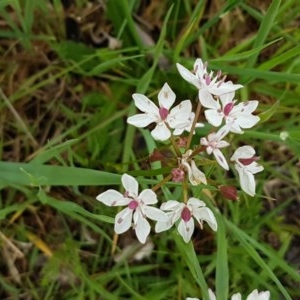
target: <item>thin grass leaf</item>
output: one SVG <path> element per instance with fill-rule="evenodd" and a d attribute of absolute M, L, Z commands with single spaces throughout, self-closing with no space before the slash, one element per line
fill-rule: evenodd
<path fill-rule="evenodd" d="M 280 101 L 276 101 L 275 103 L 266 110 L 265 110 L 261 113 L 259 114 L 260 122 L 258 123 L 262 123 L 265 122 L 271 118 L 276 112 L 280 104 Z"/>
<path fill-rule="evenodd" d="M 289 273 L 296 273 L 293 277 L 300 281 L 300 276 L 296 272 L 280 259 L 273 254 L 272 254 L 264 247 L 263 247 L 257 242 L 243 231 L 236 226 L 232 223 L 226 219 L 226 224 L 231 231 L 236 237 L 244 247 L 244 248 L 249 254 L 252 258 L 268 275 L 270 277 L 287 300 L 292 300 L 292 299 L 280 281 L 274 273 L 261 257 L 258 253 L 254 247 L 254 245 L 261 251 L 272 258 L 273 261 L 277 261 L 279 266 L 283 267 L 286 271 L 288 269 Z"/>
<path fill-rule="evenodd" d="M 248 68 L 241 68 L 227 65 L 223 65 L 216 63 L 212 64 L 212 66 L 216 69 L 221 69 L 227 73 L 235 74 L 241 76 L 239 77 L 246 76 L 247 76 L 247 82 L 245 82 L 245 78 L 241 78 L 240 82 L 243 84 L 248 84 L 254 80 L 258 78 L 263 79 L 269 83 L 269 84 L 278 82 L 281 83 L 286 83 L 284 82 L 292 83 L 296 83 L 296 84 L 300 82 L 300 75 L 298 74 L 294 74 L 282 72 L 264 71 L 256 69 Z"/>
<path fill-rule="evenodd" d="M 47 149 L 47 144 L 46 147 L 34 155 L 36 155 L 30 162 L 30 163 L 37 164 L 43 164 L 47 162 L 53 158 L 58 156 L 59 155 L 64 151 L 68 149 L 70 149 L 70 147 L 78 142 L 78 139 L 73 139 L 62 143 L 56 146 L 50 147 L 52 148 Z"/>
<path fill-rule="evenodd" d="M 210 62 L 214 63 L 214 62 L 218 63 L 223 62 L 242 61 L 242 60 L 247 59 L 252 56 L 256 54 L 258 54 L 264 49 L 282 40 L 282 38 L 278 38 L 262 46 L 245 51 L 237 53 L 224 54 L 224 55 L 215 59 L 211 59 Z M 262 69 L 265 70 L 270 70 L 268 69 Z"/>
<path fill-rule="evenodd" d="M 14 184 L 19 185 L 32 186 L 33 182 L 34 186 L 40 185 L 61 186 L 70 186 L 93 185 L 101 186 L 102 185 L 116 185 L 120 184 L 120 175 L 90 169 L 71 167 L 44 165 L 30 164 L 22 163 L 0 162 L 0 183 L 5 184 L 9 186 Z M 33 178 L 38 181 L 35 184 Z M 30 178 L 28 174 L 32 176 Z"/>
<path fill-rule="evenodd" d="M 284 63 L 290 59 L 294 57 L 298 57 L 300 52 L 300 45 L 298 45 L 286 51 L 280 55 L 273 57 L 260 65 L 258 68 L 260 70 L 270 70 L 275 67 L 279 65 Z"/>
<path fill-rule="evenodd" d="M 174 61 L 179 61 L 179 56 L 183 49 L 187 47 L 186 42 L 187 44 L 187 40 L 195 28 L 199 23 L 201 18 L 202 18 L 205 1 L 199 1 L 195 8 L 193 10 L 190 20 L 186 26 L 181 32 L 180 37 L 177 41 L 175 47 L 173 57 Z"/>
<path fill-rule="evenodd" d="M 255 39 L 254 42 L 253 47 L 255 48 L 263 46 L 268 35 L 274 25 L 274 22 L 278 12 L 280 6 L 281 0 L 273 0 L 267 11 L 267 12 L 262 21 Z M 254 66 L 256 62 L 258 55 L 258 53 L 254 53 L 248 60 L 246 66 L 248 68 L 250 68 Z"/>
<path fill-rule="evenodd" d="M 205 300 L 209 300 L 208 289 L 208 287 L 203 273 L 194 249 L 192 242 L 187 243 L 187 244 L 183 242 L 183 241 L 181 237 L 176 231 L 173 235 L 177 247 L 182 257 L 186 263 L 191 273 L 195 280 L 195 281 L 201 289 L 203 298 Z"/>
<path fill-rule="evenodd" d="M 218 229 L 217 232 L 217 244 L 216 271 L 216 293 L 217 299 L 222 300 L 227 300 L 229 291 L 229 277 L 230 279 L 229 272 L 228 264 L 227 249 L 228 245 L 227 244 L 227 239 L 224 221 L 223 222 L 223 217 L 219 214 L 214 213 L 217 218 Z"/>

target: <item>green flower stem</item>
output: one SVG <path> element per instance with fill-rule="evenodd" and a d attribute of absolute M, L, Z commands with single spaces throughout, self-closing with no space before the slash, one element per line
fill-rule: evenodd
<path fill-rule="evenodd" d="M 200 102 L 199 100 L 197 106 L 194 119 L 192 125 L 188 138 L 186 148 L 186 150 L 188 150 L 190 146 L 194 132 L 196 125 L 198 119 L 200 114 L 201 108 L 202 107 Z"/>
<path fill-rule="evenodd" d="M 170 174 L 166 177 L 156 185 L 153 187 L 152 186 L 152 191 L 154 191 L 154 192 L 160 188 L 166 183 L 169 182 L 172 177 L 172 174 Z"/>
<path fill-rule="evenodd" d="M 188 185 L 186 175 L 182 183 L 183 191 L 183 199 L 184 203 L 187 203 L 188 199 Z"/>
<path fill-rule="evenodd" d="M 181 157 L 182 155 L 182 154 L 178 146 L 175 141 L 174 136 L 171 134 L 170 140 L 172 144 L 174 150 L 177 156 L 177 157 Z"/>

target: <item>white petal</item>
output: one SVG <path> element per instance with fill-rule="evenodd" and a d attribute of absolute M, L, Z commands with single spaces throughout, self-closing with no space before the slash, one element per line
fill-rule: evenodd
<path fill-rule="evenodd" d="M 171 219 L 170 217 L 167 222 L 162 222 L 158 221 L 155 226 L 155 232 L 159 233 L 160 232 L 168 230 L 173 226 L 173 222 L 172 224 Z"/>
<path fill-rule="evenodd" d="M 255 162 L 252 162 L 250 165 L 246 166 L 248 171 L 252 173 L 253 174 L 255 174 L 264 170 L 263 166 L 260 165 Z"/>
<path fill-rule="evenodd" d="M 120 234 L 128 230 L 131 226 L 132 216 L 133 210 L 127 207 L 116 215 L 115 220 L 115 224 L 114 229 L 117 234 Z"/>
<path fill-rule="evenodd" d="M 169 110 L 172 105 L 174 104 L 176 97 L 175 93 L 172 90 L 166 82 L 158 94 L 159 107 L 163 107 Z"/>
<path fill-rule="evenodd" d="M 194 74 L 184 67 L 178 63 L 176 63 L 177 68 L 181 76 L 187 81 L 195 86 L 195 87 L 200 88 L 199 80 L 197 78 Z"/>
<path fill-rule="evenodd" d="M 187 127 L 190 123 L 191 121 L 190 119 L 192 107 L 190 100 L 185 100 L 171 110 L 170 113 L 167 118 L 167 122 L 171 128 L 183 128 Z"/>
<path fill-rule="evenodd" d="M 167 217 L 166 213 L 159 209 L 154 207 L 149 206 L 145 206 L 143 209 L 145 214 L 149 219 L 157 221 L 166 222 L 168 221 L 168 217 Z"/>
<path fill-rule="evenodd" d="M 182 220 L 179 222 L 178 229 L 179 234 L 183 237 L 184 241 L 187 243 L 189 242 L 194 231 L 194 221 L 192 217 L 188 222 L 186 222 Z"/>
<path fill-rule="evenodd" d="M 229 167 L 227 162 L 223 154 L 219 149 L 215 149 L 213 152 L 213 154 L 216 160 L 219 164 L 222 167 L 226 170 L 229 170 Z M 226 146 L 228 146 L 227 144 Z"/>
<path fill-rule="evenodd" d="M 201 93 L 201 97 L 199 97 L 200 103 L 201 103 L 203 107 L 212 109 L 217 110 L 221 109 L 221 105 L 220 105 L 219 101 L 214 99 L 211 94 L 207 93 Z"/>
<path fill-rule="evenodd" d="M 208 146 L 209 142 L 208 141 L 205 137 L 202 137 L 200 140 L 200 144 L 206 146 Z"/>
<path fill-rule="evenodd" d="M 244 133 L 236 120 L 232 118 L 226 117 L 226 126 L 230 132 L 239 134 L 243 134 Z"/>
<path fill-rule="evenodd" d="M 157 106 L 148 98 L 145 96 L 141 94 L 133 94 L 132 96 L 135 102 L 136 107 L 143 112 L 155 115 L 159 115 L 159 111 Z"/>
<path fill-rule="evenodd" d="M 171 135 L 171 133 L 169 129 L 167 127 L 165 123 L 161 122 L 162 123 L 158 123 L 156 127 L 151 131 L 151 134 L 154 139 L 160 141 L 165 141 L 169 139 Z"/>
<path fill-rule="evenodd" d="M 239 104 L 234 107 L 232 111 L 235 112 L 237 112 L 245 114 L 251 114 L 257 107 L 259 103 L 257 100 L 250 100 L 248 101 L 239 103 Z"/>
<path fill-rule="evenodd" d="M 132 116 L 127 119 L 127 123 L 134 126 L 139 128 L 143 128 L 154 122 L 156 122 L 159 120 L 158 116 L 152 114 L 148 114 L 144 113 L 145 114 L 137 114 Z"/>
<path fill-rule="evenodd" d="M 192 159 L 191 164 L 191 168 L 189 174 L 188 172 L 190 182 L 194 185 L 197 185 L 201 183 L 206 184 L 207 184 L 207 182 L 206 177 L 204 173 L 198 169 L 194 161 Z"/>
<path fill-rule="evenodd" d="M 249 294 L 246 300 L 269 300 L 270 296 L 270 292 L 269 291 L 259 292 L 256 290 L 255 290 L 250 294 Z"/>
<path fill-rule="evenodd" d="M 142 215 L 138 209 L 134 214 L 134 228 L 138 239 L 141 243 L 145 243 L 148 236 L 150 232 L 150 226 L 147 220 Z"/>
<path fill-rule="evenodd" d="M 209 296 L 209 300 L 216 300 L 216 296 L 215 295 L 211 289 L 208 290 Z"/>
<path fill-rule="evenodd" d="M 203 207 L 207 205 L 202 201 L 196 198 L 192 197 L 187 201 L 187 205 L 192 208 L 192 211 L 194 208 Z"/>
<path fill-rule="evenodd" d="M 180 209 L 184 204 L 175 200 L 168 200 L 167 202 L 163 202 L 160 208 L 160 209 L 165 210 L 169 210 L 174 211 L 172 210 Z"/>
<path fill-rule="evenodd" d="M 150 204 L 154 204 L 158 202 L 157 197 L 157 196 L 154 191 L 153 191 L 150 189 L 146 189 L 142 191 L 138 197 L 140 201 L 141 201 L 145 204 L 149 205 Z"/>
<path fill-rule="evenodd" d="M 260 118 L 258 116 L 248 115 L 241 115 L 237 117 L 236 121 L 242 129 L 243 128 L 248 129 L 253 127 L 255 125 L 260 121 Z"/>
<path fill-rule="evenodd" d="M 133 177 L 125 173 L 125 174 L 122 175 L 122 182 L 123 186 L 128 193 L 129 191 L 130 196 L 135 197 L 137 197 L 138 193 L 138 184 L 137 180 Z"/>
<path fill-rule="evenodd" d="M 195 62 L 193 68 L 194 66 L 194 70 L 196 74 L 202 77 L 205 73 L 207 73 L 206 67 L 203 62 L 201 58 L 197 58 Z"/>
<path fill-rule="evenodd" d="M 247 169 L 239 166 L 240 165 L 235 164 L 235 167 L 238 172 L 240 179 L 240 183 L 242 190 L 251 196 L 253 197 L 255 194 L 255 189 L 256 185 L 255 182 L 254 175 L 246 170 Z"/>
<path fill-rule="evenodd" d="M 240 293 L 235 293 L 237 294 L 233 294 L 231 298 L 231 300 L 242 300 L 241 295 Z"/>
<path fill-rule="evenodd" d="M 223 114 L 220 112 L 216 110 L 212 109 L 208 109 L 204 111 L 205 115 L 205 116 L 208 122 L 215 127 L 219 127 L 221 125 L 223 118 Z"/>
<path fill-rule="evenodd" d="M 220 141 L 218 142 L 217 143 L 217 148 L 222 148 L 226 147 L 230 145 L 231 144 L 226 141 Z"/>
<path fill-rule="evenodd" d="M 234 96 L 235 96 L 235 92 L 234 91 L 232 92 L 221 95 L 219 96 L 221 97 L 219 97 L 222 104 L 223 110 L 225 106 L 229 103 L 233 102 Z"/>
<path fill-rule="evenodd" d="M 129 202 L 129 200 L 125 198 L 124 197 L 122 194 L 117 191 L 111 189 L 109 190 L 108 190 L 103 193 L 99 194 L 96 198 L 97 200 L 102 202 L 103 203 L 108 206 L 120 206 L 127 205 Z"/>
<path fill-rule="evenodd" d="M 238 84 L 232 84 L 232 82 L 225 82 L 220 85 L 218 83 L 213 86 L 209 88 L 209 92 L 213 94 L 218 96 L 232 92 L 243 87 L 242 85 Z"/>
<path fill-rule="evenodd" d="M 213 213 L 209 208 L 205 207 L 201 207 L 193 210 L 193 216 L 196 218 L 200 225 L 201 225 L 201 220 L 202 220 L 206 221 L 211 228 L 212 230 L 217 231 L 217 226 L 218 228 L 217 222 Z"/>
<path fill-rule="evenodd" d="M 244 159 L 251 158 L 255 155 L 255 151 L 253 147 L 247 145 L 237 148 L 231 158 L 232 161 L 238 161 L 238 159 Z"/>
<path fill-rule="evenodd" d="M 224 126 L 220 128 L 216 134 L 216 136 L 218 140 L 222 140 L 229 132 L 229 129 L 225 126 Z M 230 144 L 226 142 L 228 145 Z"/>

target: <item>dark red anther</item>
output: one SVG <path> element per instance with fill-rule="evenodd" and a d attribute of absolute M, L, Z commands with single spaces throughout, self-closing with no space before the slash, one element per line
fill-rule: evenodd
<path fill-rule="evenodd" d="M 192 216 L 190 210 L 189 211 L 188 207 L 184 207 L 183 211 L 182 209 L 181 218 L 186 222 L 188 222 L 191 218 Z"/>
<path fill-rule="evenodd" d="M 231 103 L 226 104 L 224 108 L 224 115 L 227 116 L 228 116 L 231 111 L 232 110 L 234 106 L 234 102 L 229 102 Z"/>
<path fill-rule="evenodd" d="M 241 158 L 237 160 L 245 166 L 249 165 L 253 162 L 259 160 L 259 157 L 258 156 L 254 156 L 251 158 Z"/>
<path fill-rule="evenodd" d="M 164 108 L 165 107 L 160 107 L 159 110 L 159 114 L 162 120 L 165 120 L 167 117 L 169 113 L 168 109 Z"/>
<path fill-rule="evenodd" d="M 136 200 L 134 200 L 130 201 L 130 203 L 128 205 L 129 208 L 133 210 L 137 208 L 139 204 L 138 203 Z"/>

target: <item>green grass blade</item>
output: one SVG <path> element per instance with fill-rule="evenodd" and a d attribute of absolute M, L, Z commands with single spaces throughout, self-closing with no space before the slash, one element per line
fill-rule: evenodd
<path fill-rule="evenodd" d="M 259 29 L 255 39 L 254 41 L 253 48 L 255 48 L 263 46 L 268 35 L 274 25 L 275 19 L 278 13 L 281 0 L 273 0 L 267 11 L 267 12 L 262 21 Z M 250 68 L 254 66 L 256 62 L 259 53 L 254 53 L 248 60 L 246 66 L 248 68 Z"/>
<path fill-rule="evenodd" d="M 285 297 L 285 299 L 289 300 L 293 300 L 290 296 L 287 291 L 279 280 L 274 273 L 258 253 L 254 247 L 255 246 L 253 245 L 258 246 L 258 242 L 257 242 L 246 234 L 245 232 L 240 229 L 232 223 L 230 221 L 226 220 L 226 224 L 231 231 L 244 247 L 244 248 L 249 254 L 256 263 L 264 270 L 277 286 L 278 288 Z M 269 254 L 265 247 L 259 247 L 259 250 L 263 251 L 266 255 L 267 252 Z M 274 254 L 270 256 L 276 261 L 277 259 Z M 278 263 L 278 265 L 281 261 L 279 258 Z M 283 265 L 281 262 L 281 266 Z M 299 277 L 298 273 L 297 276 Z"/>
<path fill-rule="evenodd" d="M 178 249 L 181 254 L 182 257 L 186 263 L 191 273 L 194 278 L 196 283 L 198 284 L 201 289 L 203 297 L 204 300 L 209 300 L 208 289 L 208 287 L 203 273 L 194 249 L 192 242 L 185 244 L 181 237 L 176 231 L 173 235 Z"/>
<path fill-rule="evenodd" d="M 216 270 L 216 293 L 217 299 L 222 300 L 227 300 L 229 291 L 229 277 L 230 279 L 228 266 L 227 247 L 228 247 L 227 243 L 227 239 L 224 221 L 222 216 L 219 214 L 215 214 L 217 218 L 218 229 L 217 232 L 217 243 L 218 247 L 217 247 Z"/>

